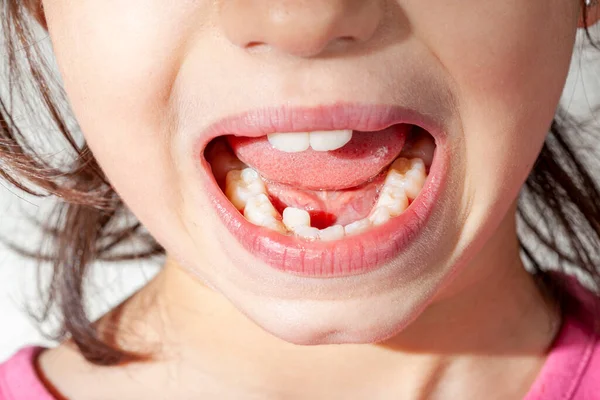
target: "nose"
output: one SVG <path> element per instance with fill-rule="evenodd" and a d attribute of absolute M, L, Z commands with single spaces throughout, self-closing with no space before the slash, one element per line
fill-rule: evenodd
<path fill-rule="evenodd" d="M 247 49 L 259 46 L 269 48 L 298 57 L 315 57 L 327 52 L 344 50 L 358 43 L 364 43 L 373 37 L 383 17 L 383 0 L 223 0 L 219 12 L 221 26 L 228 40 L 240 48 Z"/>

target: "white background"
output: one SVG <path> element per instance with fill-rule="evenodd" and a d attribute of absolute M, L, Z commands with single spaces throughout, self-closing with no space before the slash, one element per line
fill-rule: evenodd
<path fill-rule="evenodd" d="M 0 243 L 0 362 L 8 357 L 20 347 L 29 344 L 40 344 L 51 345 L 52 343 L 44 339 L 25 310 L 28 305 L 35 307 L 39 302 L 36 286 L 36 266 L 34 262 L 18 256 Z M 100 314 L 123 299 L 136 289 L 148 281 L 156 270 L 156 266 L 137 263 L 96 266 L 93 272 L 94 290 L 90 298 L 90 307 L 95 315 Z M 52 201 L 25 196 L 0 180 L 0 235 L 33 248 L 40 239 L 39 231 L 28 222 L 26 215 L 44 216 L 51 205 Z M 588 48 L 582 40 L 578 40 L 568 81 L 563 97 L 563 103 L 570 111 L 589 115 L 590 104 L 595 104 L 600 92 L 597 70 L 600 52 Z M 0 81 L 0 90 L 4 82 Z"/>

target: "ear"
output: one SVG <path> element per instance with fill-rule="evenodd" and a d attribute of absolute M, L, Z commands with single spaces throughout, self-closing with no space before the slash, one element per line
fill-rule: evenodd
<path fill-rule="evenodd" d="M 23 4 L 29 13 L 40 25 L 44 30 L 47 30 L 47 25 L 45 16 L 43 6 L 42 0 L 23 0 Z"/>
<path fill-rule="evenodd" d="M 595 24 L 600 20 L 600 3 L 595 2 L 595 4 L 589 7 L 586 7 L 585 11 L 586 17 L 584 22 L 584 16 L 583 9 L 580 15 L 578 25 L 579 28 L 583 28 L 586 26 L 590 27 Z"/>

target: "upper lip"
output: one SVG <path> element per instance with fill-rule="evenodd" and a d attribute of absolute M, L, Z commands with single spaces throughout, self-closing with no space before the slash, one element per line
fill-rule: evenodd
<path fill-rule="evenodd" d="M 348 129 L 368 132 L 382 130 L 396 124 L 404 123 L 421 127 L 432 135 L 437 144 L 444 136 L 444 131 L 440 122 L 413 109 L 390 105 L 367 105 L 351 103 L 338 103 L 331 105 L 322 105 L 315 107 L 288 107 L 284 106 L 258 109 L 226 117 L 217 121 L 204 130 L 199 139 L 199 147 L 203 150 L 210 141 L 218 136 L 231 135 L 250 137 L 258 137 L 277 132 L 308 132 L 320 130 L 335 130 Z"/>

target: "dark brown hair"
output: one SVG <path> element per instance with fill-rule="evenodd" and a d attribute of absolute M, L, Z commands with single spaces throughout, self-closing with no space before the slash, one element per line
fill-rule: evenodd
<path fill-rule="evenodd" d="M 0 99 L 0 176 L 21 190 L 36 196 L 55 196 L 59 199 L 50 222 L 41 224 L 47 239 L 51 241 L 50 251 L 27 252 L 20 248 L 16 249 L 42 262 L 52 263 L 53 271 L 51 282 L 45 293 L 45 305 L 38 316 L 41 321 L 48 319 L 54 307 L 58 310 L 61 326 L 55 339 L 72 338 L 86 359 L 97 364 L 110 365 L 137 358 L 118 348 L 96 329 L 86 313 L 84 285 L 90 263 L 100 260 L 117 261 L 151 257 L 165 251 L 143 229 L 135 219 L 130 224 L 131 215 L 113 189 L 84 141 L 76 135 L 78 129 L 71 119 L 65 94 L 53 77 L 34 39 L 30 15 L 34 16 L 41 25 L 46 26 L 38 0 L 2 0 L 0 14 L 5 43 L 7 67 L 7 95 Z M 551 126 L 546 142 L 523 189 L 519 207 L 520 233 L 524 260 L 535 275 L 543 290 L 560 299 L 570 298 L 563 276 L 550 274 L 542 267 L 550 262 L 561 267 L 573 269 L 593 284 L 600 286 L 600 273 L 596 267 L 600 254 L 600 191 L 590 172 L 591 158 L 582 163 L 586 129 L 560 110 Z M 49 126 L 43 135 L 25 134 L 16 121 L 14 109 L 16 101 L 22 102 L 26 111 L 32 115 L 40 106 L 49 116 Z M 51 158 L 42 156 L 32 143 L 35 138 L 48 142 L 62 141 L 73 152 L 72 160 L 59 165 Z M 122 244 L 134 240 L 143 244 L 134 252 L 122 252 Z"/>

